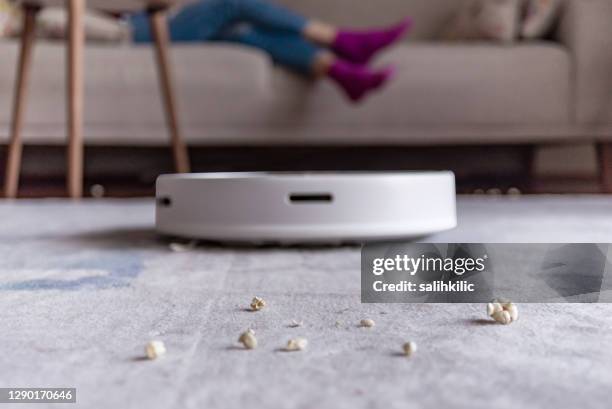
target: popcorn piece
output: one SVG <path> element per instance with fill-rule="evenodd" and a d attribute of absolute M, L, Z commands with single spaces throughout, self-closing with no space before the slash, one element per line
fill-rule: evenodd
<path fill-rule="evenodd" d="M 518 320 L 518 309 L 515 304 L 509 302 L 502 305 L 503 309 L 509 313 L 511 317 L 512 322 Z"/>
<path fill-rule="evenodd" d="M 360 326 L 362 327 L 366 327 L 370 328 L 375 326 L 375 324 L 374 320 L 370 319 L 362 319 L 360 322 Z"/>
<path fill-rule="evenodd" d="M 193 250 L 196 246 L 197 245 L 197 241 L 193 240 L 189 242 L 184 244 L 182 243 L 178 243 L 174 242 L 169 244 L 169 247 L 172 252 L 185 252 Z"/>
<path fill-rule="evenodd" d="M 303 321 L 298 321 L 294 319 L 293 319 L 289 325 L 289 327 L 293 328 L 300 327 L 303 325 Z"/>
<path fill-rule="evenodd" d="M 145 347 L 145 353 L 147 358 L 152 360 L 164 355 L 166 353 L 166 349 L 165 344 L 161 341 L 154 340 L 147 343 Z"/>
<path fill-rule="evenodd" d="M 498 322 L 505 325 L 509 324 L 513 321 L 509 312 L 504 310 L 505 311 L 499 311 L 494 313 L 492 316 L 493 319 Z"/>
<path fill-rule="evenodd" d="M 493 300 L 492 302 L 487 304 L 487 314 L 491 317 L 496 321 L 506 325 L 518 320 L 518 310 L 517 306 L 513 303 L 509 301 L 503 300 Z"/>
<path fill-rule="evenodd" d="M 503 309 L 502 305 L 499 303 L 497 302 L 487 303 L 487 315 L 491 317 L 497 312 L 502 311 Z"/>
<path fill-rule="evenodd" d="M 285 346 L 285 351 L 299 351 L 303 350 L 307 347 L 308 343 L 308 341 L 304 338 L 295 338 L 289 340 L 286 347 Z"/>
<path fill-rule="evenodd" d="M 403 344 L 403 348 L 404 354 L 406 357 L 410 357 L 417 349 L 417 346 L 415 342 L 410 341 Z"/>
<path fill-rule="evenodd" d="M 238 340 L 238 342 L 242 343 L 246 349 L 253 349 L 257 347 L 258 343 L 253 330 L 252 329 L 248 329 L 247 331 L 241 334 Z"/>
<path fill-rule="evenodd" d="M 266 304 L 265 300 L 257 296 L 252 299 L 250 306 L 253 311 L 258 311 L 265 307 L 267 305 Z"/>

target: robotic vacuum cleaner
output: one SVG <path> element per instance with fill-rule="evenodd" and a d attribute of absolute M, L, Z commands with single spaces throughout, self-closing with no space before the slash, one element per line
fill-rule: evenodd
<path fill-rule="evenodd" d="M 158 232 L 168 235 L 202 240 L 263 243 L 268 242 L 293 243 L 318 242 L 367 241 L 418 237 L 456 227 L 455 188 L 454 174 L 449 171 L 420 172 L 251 172 L 172 174 L 159 176 L 156 183 L 156 224 Z"/>

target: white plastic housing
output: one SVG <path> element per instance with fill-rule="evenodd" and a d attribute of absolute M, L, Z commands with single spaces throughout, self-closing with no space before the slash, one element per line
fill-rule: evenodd
<path fill-rule="evenodd" d="M 156 183 L 156 225 L 159 233 L 190 238 L 224 241 L 279 242 L 323 242 L 380 240 L 417 237 L 453 228 L 456 224 L 455 191 L 454 173 L 447 171 L 429 172 L 343 172 L 331 173 L 261 172 L 177 174 L 159 176 Z"/>

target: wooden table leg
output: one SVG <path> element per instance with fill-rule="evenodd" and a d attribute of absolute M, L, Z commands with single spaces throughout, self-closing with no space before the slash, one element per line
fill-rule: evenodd
<path fill-rule="evenodd" d="M 31 62 L 32 49 L 35 37 L 35 32 L 36 16 L 40 8 L 38 6 L 24 5 L 23 22 L 20 51 L 17 70 L 17 76 L 15 84 L 10 139 L 8 146 L 8 155 L 6 165 L 4 192 L 4 196 L 8 198 L 15 198 L 17 194 L 21 164 L 22 150 L 21 132 L 23 121 L 23 116 L 26 105 L 26 95 L 28 86 Z"/>
<path fill-rule="evenodd" d="M 190 166 L 188 152 L 185 144 L 181 136 L 179 125 L 177 103 L 173 84 L 168 52 L 169 45 L 169 38 L 166 11 L 158 8 L 149 10 L 150 23 L 154 39 L 160 86 L 165 110 L 168 127 L 170 134 L 175 164 L 175 168 L 178 173 L 186 173 L 190 171 Z"/>
<path fill-rule="evenodd" d="M 67 114 L 68 148 L 67 154 L 68 160 L 67 167 L 68 171 L 67 184 L 69 196 L 73 198 L 81 198 L 83 190 L 83 140 L 82 136 L 83 120 L 83 69 L 84 35 L 83 19 L 85 6 L 85 0 L 68 0 L 68 34 L 67 57 Z"/>

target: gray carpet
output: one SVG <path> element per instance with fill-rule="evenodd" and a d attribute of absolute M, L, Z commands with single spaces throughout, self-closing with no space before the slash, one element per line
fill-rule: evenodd
<path fill-rule="evenodd" d="M 413 408 L 607 408 L 612 382 L 612 306 L 608 304 L 520 304 L 521 319 L 508 327 L 487 322 L 483 304 L 360 305 L 359 254 L 358 247 L 324 248 L 263 249 L 204 246 L 182 253 L 173 252 L 153 234 L 153 200 L 105 200 L 76 203 L 57 200 L 0 202 L 0 305 L 4 334 L 0 341 L 0 387 L 77 387 L 77 407 L 106 408 Z M 459 202 L 459 229 L 432 237 L 431 241 L 522 242 L 609 242 L 612 237 L 612 197 L 587 197 L 461 198 Z M 141 359 L 144 343 L 150 339 L 162 339 L 168 347 L 167 356 L 154 362 Z M 247 327 L 254 327 L 261 346 L 251 352 L 236 347 L 235 339 Z M 307 351 L 290 353 L 280 351 L 290 337 L 304 336 L 310 343 Z M 245 310 L 254 294 L 266 298 L 269 306 L 258 313 Z M 410 359 L 398 355 L 405 339 L 417 342 L 420 350 Z M 358 328 L 358 321 L 368 316 L 377 322 L 373 329 Z M 305 322 L 301 328 L 289 328 L 292 319 Z"/>

